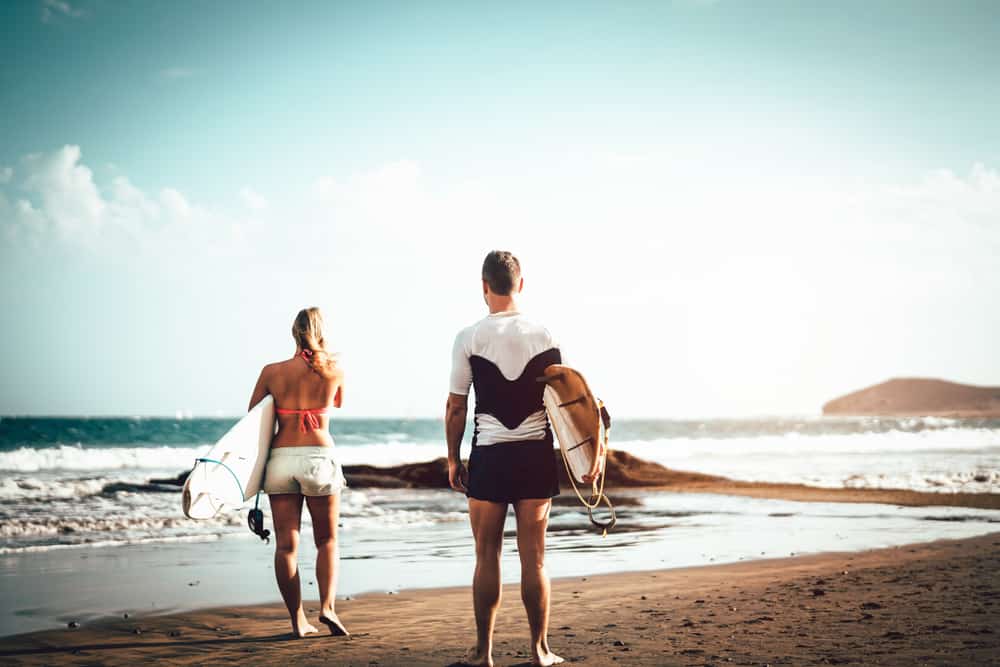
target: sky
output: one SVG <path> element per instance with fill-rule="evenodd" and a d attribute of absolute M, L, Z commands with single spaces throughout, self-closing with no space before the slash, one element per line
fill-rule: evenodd
<path fill-rule="evenodd" d="M 0 6 L 0 415 L 235 415 L 244 410 L 261 365 L 293 354 L 290 326 L 299 308 L 320 305 L 347 372 L 344 416 L 438 417 L 443 413 L 454 334 L 485 314 L 478 272 L 490 249 L 510 249 L 521 259 L 525 281 L 521 310 L 550 327 L 570 361 L 618 416 L 682 418 L 817 414 L 825 400 L 892 377 L 934 377 L 1000 386 L 1000 5 L 992 2 L 753 2 L 713 1 L 498 3 L 432 2 L 112 2 L 108 0 L 19 0 Z"/>

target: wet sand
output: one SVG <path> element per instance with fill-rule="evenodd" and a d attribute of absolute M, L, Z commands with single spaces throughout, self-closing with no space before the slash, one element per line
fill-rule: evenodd
<path fill-rule="evenodd" d="M 898 489 L 859 488 L 855 489 L 813 487 L 805 485 L 758 482 L 744 482 L 718 477 L 703 481 L 684 481 L 662 487 L 653 487 L 680 493 L 708 493 L 805 502 L 868 503 L 916 507 L 946 506 L 993 510 L 1000 509 L 1000 494 L 988 493 L 936 493 Z"/>
<path fill-rule="evenodd" d="M 573 663 L 592 665 L 995 665 L 1000 655 L 1000 532 L 982 537 L 855 553 L 837 553 L 652 572 L 624 573 L 554 581 L 550 639 L 554 649 Z M 301 640 L 290 638 L 284 609 L 279 605 L 213 609 L 181 614 L 108 620 L 83 627 L 0 638 L 0 662 L 7 664 L 130 664 L 149 661 L 179 665 L 236 663 L 262 665 L 448 665 L 457 662 L 473 638 L 470 591 L 463 587 L 365 596 L 338 603 L 338 612 L 354 635 L 347 639 L 321 635 Z M 496 660 L 499 665 L 527 665 L 527 626 L 516 586 L 506 586 L 497 631 Z"/>

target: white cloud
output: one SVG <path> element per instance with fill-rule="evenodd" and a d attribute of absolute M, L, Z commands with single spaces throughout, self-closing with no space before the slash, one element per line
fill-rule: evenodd
<path fill-rule="evenodd" d="M 966 178 L 948 169 L 935 170 L 927 174 L 917 183 L 885 188 L 879 194 L 890 207 L 903 213 L 910 221 L 928 223 L 945 223 L 968 222 L 976 224 L 990 224 L 1000 227 L 1000 172 L 977 162 L 970 170 Z"/>
<path fill-rule="evenodd" d="M 249 209 L 255 211 L 261 211 L 267 209 L 269 204 L 268 200 L 263 196 L 252 189 L 248 187 L 243 187 L 239 193 L 242 203 Z"/>
<path fill-rule="evenodd" d="M 312 197 L 296 203 L 273 202 L 248 186 L 238 190 L 243 212 L 204 208 L 193 204 L 185 194 L 171 188 L 145 193 L 121 174 L 100 188 L 77 146 L 66 146 L 52 153 L 27 155 L 18 168 L 0 167 L 0 187 L 19 187 L 7 195 L 6 222 L 30 220 L 25 229 L 40 230 L 39 220 L 65 237 L 83 237 L 109 227 L 138 235 L 174 225 L 219 231 L 246 224 L 258 230 L 287 226 L 289 219 L 316 232 L 335 235 L 338 242 L 369 242 L 390 230 L 394 241 L 446 234 L 451 244 L 516 245 L 518 238 L 587 248 L 596 243 L 601 251 L 668 257 L 678 269 L 704 261 L 703 252 L 783 253 L 808 244 L 818 231 L 834 232 L 827 241 L 847 245 L 877 238 L 891 239 L 898 227 L 920 225 L 948 236 L 957 224 L 980 226 L 1000 221 L 1000 171 L 979 163 L 963 174 L 948 170 L 933 171 L 912 183 L 850 191 L 784 182 L 753 181 L 746 178 L 712 180 L 701 172 L 688 174 L 674 161 L 632 156 L 606 156 L 578 169 L 552 170 L 552 177 L 527 178 L 518 186 L 492 183 L 491 179 L 468 179 L 433 188 L 418 162 L 397 160 L 341 177 L 315 178 L 310 188 Z"/>
<path fill-rule="evenodd" d="M 680 7 L 703 8 L 707 8 L 716 6 L 721 3 L 721 0 L 673 0 L 673 4 Z"/>
<path fill-rule="evenodd" d="M 0 191 L 0 239 L 9 244 L 22 243 L 37 247 L 45 237 L 47 225 L 44 215 L 34 208 L 30 202 L 24 199 L 19 199 L 13 202 L 9 201 L 4 194 Z"/>
<path fill-rule="evenodd" d="M 86 13 L 83 9 L 73 7 L 67 0 L 43 0 L 41 17 L 43 22 L 48 23 L 52 21 L 56 16 L 63 16 L 73 18 L 81 18 Z"/>
<path fill-rule="evenodd" d="M 33 154 L 26 157 L 24 161 L 26 172 L 23 188 L 39 197 L 42 212 L 62 231 L 67 232 L 90 228 L 100 224 L 105 204 L 93 180 L 92 170 L 79 163 L 81 155 L 79 146 L 66 145 L 51 155 Z"/>
<path fill-rule="evenodd" d="M 122 243 L 154 249 L 167 247 L 183 251 L 220 243 L 224 245 L 242 237 L 241 222 L 224 211 L 207 209 L 194 204 L 184 194 L 171 187 L 151 193 L 138 188 L 124 175 L 116 176 L 103 186 L 95 182 L 94 174 L 81 160 L 80 147 L 69 145 L 50 153 L 25 155 L 18 171 L 19 179 L 3 185 L 9 192 L 0 203 L 0 223 L 4 228 L 4 242 L 23 242 L 33 246 L 53 238 L 94 250 L 105 247 L 114 252 L 108 244 L 116 239 Z"/>
<path fill-rule="evenodd" d="M 166 68 L 160 71 L 160 75 L 164 78 L 172 80 L 177 79 L 191 78 L 197 74 L 197 70 L 183 67 L 169 67 L 171 68 Z"/>
<path fill-rule="evenodd" d="M 378 216 L 390 215 L 394 212 L 408 207 L 425 195 L 421 177 L 421 167 L 411 160 L 399 160 L 382 165 L 370 170 L 355 172 L 346 181 L 339 181 L 331 177 L 323 177 L 316 180 L 312 189 L 318 200 L 340 210 L 348 210 Z"/>
<path fill-rule="evenodd" d="M 133 237 L 139 237 L 153 224 L 162 220 L 162 210 L 160 205 L 135 186 L 125 176 L 120 176 L 113 179 L 109 191 L 107 217 L 109 222 L 117 228 L 128 231 Z"/>
<path fill-rule="evenodd" d="M 185 196 L 177 190 L 170 188 L 166 188 L 161 191 L 159 199 L 161 203 L 172 217 L 183 220 L 189 220 L 192 216 L 192 207 Z"/>

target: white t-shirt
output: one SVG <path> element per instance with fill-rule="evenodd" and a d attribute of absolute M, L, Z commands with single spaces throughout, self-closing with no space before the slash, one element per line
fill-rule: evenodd
<path fill-rule="evenodd" d="M 492 314 L 461 331 L 454 341 L 450 393 L 468 395 L 471 385 L 476 387 L 475 435 L 477 446 L 523 440 L 539 440 L 545 438 L 549 427 L 547 417 L 540 398 L 543 387 L 535 381 L 547 365 L 561 361 L 559 348 L 548 330 L 515 311 Z"/>

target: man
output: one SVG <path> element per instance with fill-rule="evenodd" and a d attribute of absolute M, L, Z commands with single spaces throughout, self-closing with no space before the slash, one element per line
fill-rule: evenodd
<path fill-rule="evenodd" d="M 515 300 L 523 287 L 519 261 L 510 252 L 495 251 L 488 253 L 482 268 L 482 288 L 489 315 L 458 334 L 453 347 L 453 364 L 445 418 L 451 488 L 467 493 L 476 554 L 473 594 L 478 643 L 467 658 L 466 664 L 492 666 L 492 642 L 496 615 L 502 595 L 500 570 L 504 523 L 509 504 L 514 507 L 517 524 L 517 541 L 521 564 L 521 595 L 530 625 L 532 664 L 550 666 L 564 661 L 549 649 L 547 637 L 550 585 L 544 565 L 545 536 L 552 497 L 559 493 L 552 435 L 542 399 L 544 385 L 536 381 L 548 365 L 561 363 L 561 353 L 548 330 L 520 314 Z M 468 471 L 461 462 L 460 449 L 466 423 L 469 386 L 475 386 L 476 400 L 474 433 Z"/>

